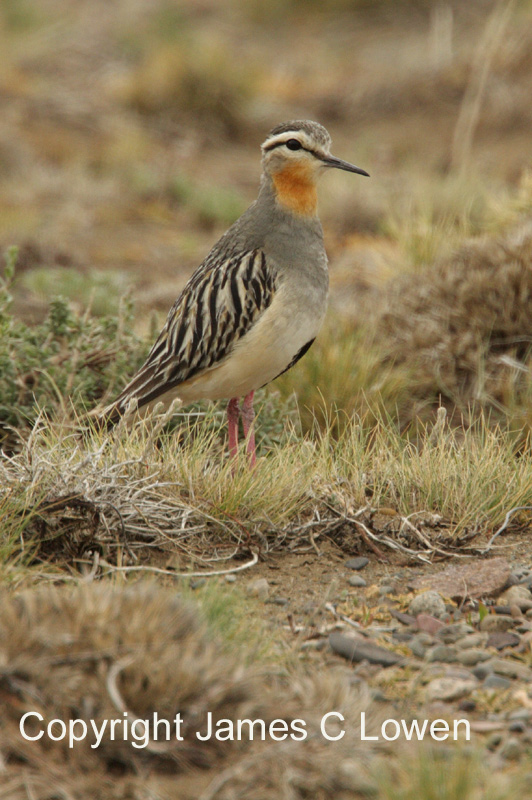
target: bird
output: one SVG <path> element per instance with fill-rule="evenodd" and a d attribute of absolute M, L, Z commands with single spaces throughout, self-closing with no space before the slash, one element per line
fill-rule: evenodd
<path fill-rule="evenodd" d="M 253 468 L 256 463 L 253 393 L 294 366 L 313 344 L 326 314 L 329 287 L 328 264 L 317 208 L 317 182 L 321 172 L 334 168 L 370 177 L 366 171 L 331 154 L 331 137 L 322 124 L 309 120 L 293 120 L 278 125 L 271 130 L 262 145 L 262 173 L 257 199 L 221 237 L 188 281 L 170 310 L 163 328 L 140 369 L 112 403 L 94 415 L 109 429 L 131 408 L 144 417 L 160 402 L 165 409 L 177 398 L 185 405 L 200 400 L 227 400 L 228 450 L 233 463 L 238 453 L 239 418 L 242 422 L 248 463 Z"/>

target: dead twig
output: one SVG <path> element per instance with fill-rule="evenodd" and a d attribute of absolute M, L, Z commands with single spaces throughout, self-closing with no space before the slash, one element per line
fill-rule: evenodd
<path fill-rule="evenodd" d="M 532 510 L 532 506 L 520 506 L 510 509 L 506 514 L 505 519 L 503 523 L 497 531 L 493 535 L 489 541 L 484 549 L 479 552 L 482 554 L 488 553 L 491 548 L 495 539 L 508 527 L 511 517 L 515 512 L 519 511 L 528 510 Z"/>
<path fill-rule="evenodd" d="M 168 575 L 177 578 L 206 577 L 210 577 L 231 574 L 251 568 L 258 562 L 259 557 L 256 551 L 251 560 L 240 566 L 224 570 L 179 573 L 172 570 L 148 566 L 124 566 L 122 567 L 114 566 L 103 560 L 99 563 L 107 568 L 110 572 L 131 572 L 135 571 L 144 572 L 149 572 Z"/>

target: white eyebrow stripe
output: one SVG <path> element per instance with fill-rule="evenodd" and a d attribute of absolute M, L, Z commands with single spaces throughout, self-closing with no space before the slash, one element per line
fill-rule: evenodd
<path fill-rule="evenodd" d="M 312 150 L 312 143 L 307 135 L 302 130 L 294 130 L 292 131 L 286 131 L 280 134 L 278 134 L 266 140 L 262 146 L 263 151 L 268 151 L 273 149 L 278 146 L 279 146 L 294 138 L 298 140 L 302 145 L 306 149 Z"/>

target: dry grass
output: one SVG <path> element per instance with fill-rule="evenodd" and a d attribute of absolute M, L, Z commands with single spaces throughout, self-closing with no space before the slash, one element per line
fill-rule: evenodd
<path fill-rule="evenodd" d="M 461 540 L 500 524 L 510 508 L 532 504 L 532 460 L 529 446 L 518 451 L 511 435 L 480 422 L 457 433 L 442 420 L 432 429 L 420 428 L 415 442 L 405 439 L 389 420 L 366 425 L 355 419 L 344 423 L 340 437 L 332 433 L 338 426 L 332 422 L 327 431 L 303 438 L 294 433 L 262 455 L 255 471 L 249 472 L 243 454 L 235 476 L 221 449 L 218 431 L 199 422 L 194 434 L 187 439 L 165 435 L 141 422 L 132 432 L 118 431 L 109 441 L 96 434 L 85 446 L 58 426 L 38 426 L 19 453 L 1 463 L 1 510 L 4 535 L 3 574 L 18 583 L 23 565 L 93 563 L 90 553 L 99 552 L 102 571 L 148 569 L 145 556 L 167 568 L 170 574 L 187 573 L 194 564 L 200 569 L 213 570 L 209 561 L 215 547 L 218 571 L 239 552 L 249 560 L 249 551 L 263 555 L 276 549 L 306 547 L 325 534 L 349 552 L 362 540 L 401 550 L 415 560 L 458 547 Z M 380 509 L 386 509 L 386 524 L 379 523 Z"/>

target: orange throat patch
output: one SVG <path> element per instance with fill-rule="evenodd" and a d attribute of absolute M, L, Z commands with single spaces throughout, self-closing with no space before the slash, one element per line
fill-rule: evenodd
<path fill-rule="evenodd" d="M 276 172 L 272 176 L 278 202 L 294 213 L 301 215 L 315 215 L 317 211 L 317 190 L 313 170 L 305 164 L 292 164 Z"/>

